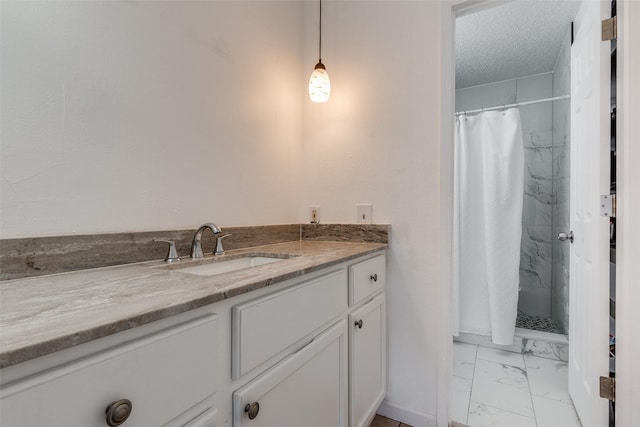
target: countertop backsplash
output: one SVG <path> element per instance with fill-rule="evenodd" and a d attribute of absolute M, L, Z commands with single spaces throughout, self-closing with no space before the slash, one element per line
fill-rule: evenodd
<path fill-rule="evenodd" d="M 164 259 L 168 249 L 166 244 L 152 241 L 156 239 L 171 240 L 175 241 L 180 257 L 188 257 L 195 228 L 193 229 L 101 234 L 40 237 L 9 239 L 0 239 L 0 281 L 118 265 Z M 339 241 L 389 244 L 389 224 L 285 224 L 275 225 L 222 227 L 223 233 L 233 234 L 224 240 L 224 249 L 229 250 L 303 240 Z M 215 247 L 215 240 L 212 233 L 204 232 L 203 237 L 203 249 L 207 252 L 212 252 Z"/>

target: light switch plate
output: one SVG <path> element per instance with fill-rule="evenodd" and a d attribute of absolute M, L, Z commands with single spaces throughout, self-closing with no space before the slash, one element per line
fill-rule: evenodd
<path fill-rule="evenodd" d="M 357 218 L 356 223 L 361 224 L 372 224 L 372 204 L 356 204 L 356 210 Z"/>

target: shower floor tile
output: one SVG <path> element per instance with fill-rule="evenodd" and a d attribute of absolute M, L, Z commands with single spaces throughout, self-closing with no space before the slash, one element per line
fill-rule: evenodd
<path fill-rule="evenodd" d="M 473 427 L 491 426 L 498 427 L 582 427 L 568 394 L 567 363 L 530 355 L 515 353 L 469 344 L 453 342 L 453 361 L 452 420 L 467 424 Z M 471 372 L 473 377 L 468 378 Z"/>
<path fill-rule="evenodd" d="M 518 313 L 516 321 L 516 327 L 520 328 L 552 333 L 565 334 L 563 327 L 548 317 L 529 315 L 522 313 Z"/>

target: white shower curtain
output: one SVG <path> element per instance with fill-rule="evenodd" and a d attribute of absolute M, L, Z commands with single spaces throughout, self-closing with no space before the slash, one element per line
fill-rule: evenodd
<path fill-rule="evenodd" d="M 454 217 L 453 256 L 453 334 L 458 337 L 459 332 L 490 335 L 493 343 L 503 345 L 512 345 L 515 329 L 519 282 L 520 245 L 522 228 L 524 154 L 519 109 L 510 109 L 504 112 L 492 111 L 468 117 L 463 115 L 456 118 L 454 161 Z"/>

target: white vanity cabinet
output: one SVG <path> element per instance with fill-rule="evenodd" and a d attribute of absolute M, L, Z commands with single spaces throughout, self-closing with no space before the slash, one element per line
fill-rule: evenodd
<path fill-rule="evenodd" d="M 384 293 L 379 295 L 349 315 L 350 336 L 349 341 L 349 377 L 350 427 L 368 427 L 376 410 L 385 396 L 386 390 L 386 365 L 385 302 Z"/>
<path fill-rule="evenodd" d="M 342 320 L 315 338 L 306 346 L 233 393 L 233 427 L 272 427 L 276 426 L 333 427 L 346 427 L 348 422 L 347 417 L 347 329 L 346 320 Z"/>
<path fill-rule="evenodd" d="M 343 262 L 189 311 L 3 369 L 0 378 L 0 427 L 99 427 L 119 425 L 117 419 L 131 413 L 120 425 L 124 427 L 258 427 L 264 426 L 319 427 L 366 427 L 386 394 L 385 252 L 375 253 Z M 109 406 L 116 421 L 106 422 Z"/>
<path fill-rule="evenodd" d="M 281 291 L 272 293 L 236 306 L 232 310 L 232 362 L 234 378 L 240 377 L 258 366 L 267 366 L 267 370 L 233 393 L 233 426 L 257 427 L 283 425 L 313 427 L 348 427 L 347 393 L 348 389 L 347 366 L 348 328 L 345 314 L 348 309 L 348 277 L 346 268 L 340 268 Z"/>
<path fill-rule="evenodd" d="M 372 296 L 384 290 L 386 282 L 386 259 L 384 255 L 379 255 L 372 258 L 367 259 L 349 266 L 349 305 L 352 307 L 356 306 Z"/>
<path fill-rule="evenodd" d="M 129 427 L 172 426 L 216 427 L 215 388 L 216 383 L 215 360 L 217 340 L 216 317 L 209 315 L 117 346 L 6 385 L 1 389 L 0 422 L 1 427 L 98 427 L 122 425 Z"/>
<path fill-rule="evenodd" d="M 386 395 L 386 318 L 385 305 L 386 261 L 384 255 L 379 255 L 354 264 L 349 267 L 349 287 L 350 303 L 352 307 L 349 317 L 349 409 L 350 417 L 349 426 L 354 427 L 368 427 L 378 407 Z"/>
<path fill-rule="evenodd" d="M 298 348 L 313 339 L 313 334 L 325 325 L 337 318 L 347 310 L 347 274 L 345 269 L 340 269 L 303 282 L 279 292 L 275 292 L 232 307 L 232 379 L 239 378 L 269 360 L 278 360 L 288 353 L 294 352 Z"/>
<path fill-rule="evenodd" d="M 233 308 L 232 362 L 234 378 L 241 378 L 247 372 L 257 367 L 253 372 L 262 370 L 261 374 L 233 392 L 233 427 L 287 426 L 322 427 L 368 427 L 386 392 L 386 344 L 385 285 L 386 260 L 384 254 L 353 261 L 334 271 L 286 290 L 249 301 Z"/>

